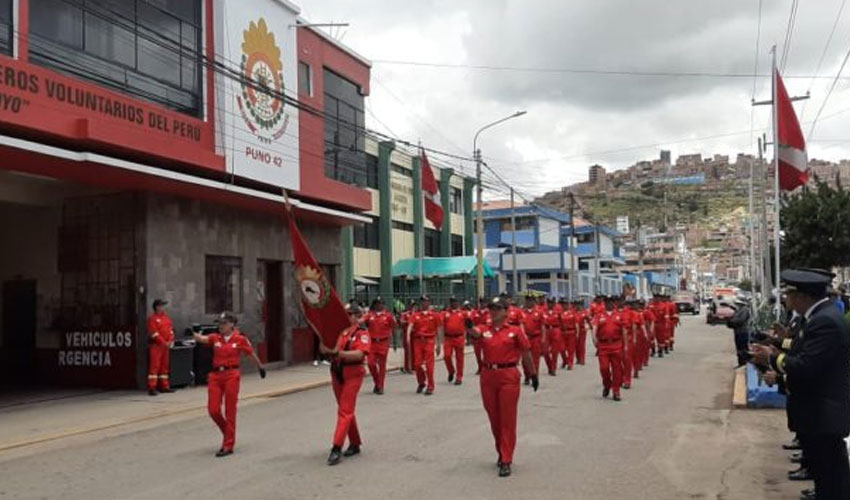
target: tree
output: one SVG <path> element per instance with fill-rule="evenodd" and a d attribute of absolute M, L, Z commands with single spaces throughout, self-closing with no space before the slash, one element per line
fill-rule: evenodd
<path fill-rule="evenodd" d="M 850 265 L 850 210 L 850 191 L 844 190 L 837 178 L 835 188 L 819 179 L 815 178 L 815 187 L 805 186 L 798 192 L 784 198 L 786 204 L 781 210 L 781 226 L 784 232 L 781 251 L 782 263 L 783 268 L 796 267 L 809 267 L 829 269 L 833 267 L 842 267 Z"/>

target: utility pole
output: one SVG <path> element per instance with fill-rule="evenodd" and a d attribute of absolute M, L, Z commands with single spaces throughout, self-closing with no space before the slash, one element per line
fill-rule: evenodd
<path fill-rule="evenodd" d="M 517 260 L 516 229 L 515 209 L 514 190 L 511 186 L 510 191 L 511 222 L 512 236 L 512 294 L 515 295 L 519 293 L 519 286 L 517 266 Z"/>
<path fill-rule="evenodd" d="M 575 207 L 575 200 L 573 192 L 569 192 L 569 206 L 570 228 L 570 235 L 568 240 L 570 257 L 569 282 L 569 299 L 572 303 L 576 294 L 575 289 L 577 278 L 575 252 L 575 241 L 577 241 L 575 233 L 574 215 Z"/>
<path fill-rule="evenodd" d="M 601 293 L 601 275 L 600 271 L 601 265 L 601 248 L 600 235 L 599 224 L 597 221 L 595 224 L 595 245 L 596 249 L 595 276 L 597 295 Z"/>
<path fill-rule="evenodd" d="M 647 296 L 645 288 L 644 263 L 644 251 L 641 236 L 641 225 L 640 221 L 637 221 L 636 232 L 636 242 L 638 250 L 638 262 L 639 266 L 638 285 L 638 298 L 643 299 Z"/>
<path fill-rule="evenodd" d="M 763 154 L 766 147 L 765 136 L 758 138 L 759 156 L 759 174 L 760 184 L 759 188 L 760 220 L 760 236 L 759 241 L 761 246 L 759 250 L 760 260 L 761 286 L 762 300 L 765 300 L 769 291 L 773 289 L 770 268 L 769 243 L 767 230 L 766 189 L 768 179 L 767 170 L 763 158 Z"/>
<path fill-rule="evenodd" d="M 749 181 L 748 186 L 749 190 L 748 197 L 748 217 L 749 259 L 749 270 L 751 289 L 755 291 L 756 275 L 755 240 L 755 232 L 754 223 L 755 219 L 754 208 L 754 167 L 753 162 L 750 162 L 749 169 Z M 754 311 L 757 315 L 757 307 Z"/>
<path fill-rule="evenodd" d="M 478 298 L 484 298 L 484 273 L 483 269 L 484 249 L 484 241 L 482 195 L 483 190 L 482 183 L 482 162 L 480 149 L 476 149 L 474 153 L 476 168 L 477 196 L 476 231 L 477 235 L 476 239 L 477 247 L 477 294 Z"/>

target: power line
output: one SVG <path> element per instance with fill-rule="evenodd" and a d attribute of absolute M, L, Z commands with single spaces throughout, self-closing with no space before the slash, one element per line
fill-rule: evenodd
<path fill-rule="evenodd" d="M 640 70 L 628 70 L 555 67 L 529 67 L 494 65 L 446 63 L 435 62 L 385 59 L 374 59 L 370 61 L 377 66 L 381 64 L 436 68 L 474 70 L 509 72 L 572 74 L 580 74 L 610 76 L 675 77 L 714 78 L 727 78 L 748 79 L 754 77 L 752 73 L 715 72 L 707 71 Z M 785 79 L 812 78 L 812 75 L 785 75 Z M 759 78 L 769 78 L 770 74 L 762 74 L 754 75 Z"/>
<path fill-rule="evenodd" d="M 847 0 L 842 0 L 826 42 L 815 71 L 815 76 L 819 75 L 822 66 L 841 17 Z M 800 116 L 803 117 L 805 113 L 808 102 L 806 99 L 803 104 Z M 810 92 L 816 78 L 812 78 L 807 89 L 807 94 Z"/>
<path fill-rule="evenodd" d="M 850 57 L 850 49 L 848 49 L 836 75 L 813 121 L 810 130 L 808 137 L 810 141 L 813 136 L 817 122 L 838 82 L 841 74 Z"/>
<path fill-rule="evenodd" d="M 792 0 L 791 10 L 789 15 L 789 19 L 787 24 L 785 38 L 783 45 L 783 49 L 780 62 L 780 67 L 781 71 L 784 71 L 787 62 L 787 58 L 790 52 L 791 43 L 796 20 L 796 17 L 799 4 L 798 0 Z"/>
<path fill-rule="evenodd" d="M 755 96 L 758 78 L 757 79 L 758 69 L 759 52 L 762 14 L 763 0 L 759 0 L 758 7 L 758 13 L 757 30 L 754 55 L 753 84 L 751 99 L 751 101 L 755 101 Z M 750 142 L 753 142 L 754 121 L 755 107 L 751 105 L 750 122 Z"/>

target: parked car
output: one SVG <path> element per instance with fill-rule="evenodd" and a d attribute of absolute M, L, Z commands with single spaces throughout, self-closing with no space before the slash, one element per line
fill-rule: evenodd
<path fill-rule="evenodd" d="M 698 315 L 700 312 L 700 302 L 697 296 L 689 293 L 678 293 L 673 296 L 673 301 L 676 305 L 679 313 L 689 312 L 694 315 Z"/>
<path fill-rule="evenodd" d="M 720 323 L 725 324 L 734 314 L 735 310 L 730 302 L 714 300 L 708 307 L 708 311 L 706 317 L 707 324 L 712 325 Z"/>

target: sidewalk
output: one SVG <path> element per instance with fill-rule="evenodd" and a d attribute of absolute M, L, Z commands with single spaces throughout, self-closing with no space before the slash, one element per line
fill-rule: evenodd
<path fill-rule="evenodd" d="M 174 393 L 152 397 L 141 391 L 53 390 L 0 398 L 0 452 L 80 435 L 102 431 L 194 412 L 206 411 L 207 399 L 206 385 L 179 389 Z M 266 379 L 261 379 L 255 371 L 249 369 L 241 375 L 240 402 L 280 396 L 329 385 L 330 377 L 327 365 L 300 364 L 268 372 Z M 403 350 L 389 353 L 388 371 L 398 371 L 403 360 Z M 367 376 L 363 390 L 371 390 L 371 379 Z M 467 357 L 473 350 L 467 347 Z"/>

